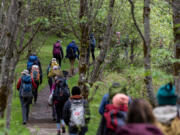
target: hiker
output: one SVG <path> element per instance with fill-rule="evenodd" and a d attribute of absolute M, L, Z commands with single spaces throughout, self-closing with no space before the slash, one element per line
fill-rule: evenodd
<path fill-rule="evenodd" d="M 68 58 L 70 62 L 71 69 L 70 70 L 70 75 L 72 76 L 74 73 L 74 65 L 76 57 L 78 59 L 79 59 L 79 55 L 80 53 L 78 48 L 74 40 L 67 46 L 66 51 L 66 58 Z"/>
<path fill-rule="evenodd" d="M 180 98 L 177 98 L 177 94 L 175 92 L 175 87 L 171 82 L 167 84 L 160 87 L 157 93 L 157 99 L 159 106 L 154 109 L 153 112 L 158 122 L 158 126 L 164 134 L 165 135 L 179 135 L 180 133 L 180 128 L 179 130 L 180 124 L 179 106 L 179 104 Z"/>
<path fill-rule="evenodd" d="M 33 98 L 34 96 L 33 100 L 34 98 L 34 104 L 36 104 L 38 96 L 38 87 L 40 83 L 40 75 L 39 66 L 37 65 L 33 65 L 31 71 L 31 79 L 32 77 L 37 87 L 36 89 L 33 89 Z"/>
<path fill-rule="evenodd" d="M 96 41 L 93 34 L 91 33 L 89 37 L 89 44 L 87 56 L 87 64 L 89 61 L 90 57 L 90 53 L 91 51 L 93 61 L 95 61 L 95 57 L 94 53 L 95 49 Z"/>
<path fill-rule="evenodd" d="M 43 77 L 41 65 L 40 61 L 36 54 L 35 53 L 31 55 L 30 55 L 28 59 L 27 65 L 27 69 L 31 75 L 31 77 L 33 77 L 35 82 L 37 86 L 37 88 L 35 89 L 33 89 L 34 101 L 35 105 L 36 104 L 38 95 L 38 88 L 41 83 L 42 85 L 42 77 Z M 35 66 L 33 68 L 33 65 L 37 65 Z"/>
<path fill-rule="evenodd" d="M 102 99 L 99 109 L 99 113 L 102 115 L 103 115 L 105 110 L 105 106 L 110 103 L 111 103 L 111 101 L 114 95 L 118 93 L 126 93 L 126 88 L 125 87 L 121 87 L 120 83 L 116 82 L 113 82 L 110 88 L 109 89 L 109 93 L 105 94 Z M 132 101 L 130 97 L 129 96 L 129 105 Z"/>
<path fill-rule="evenodd" d="M 59 63 L 60 67 L 61 65 L 61 60 L 63 59 L 64 55 L 63 50 L 61 45 L 61 41 L 59 39 L 55 44 L 54 42 L 53 49 L 53 57 L 57 59 Z"/>
<path fill-rule="evenodd" d="M 53 102 L 55 107 L 56 115 L 57 130 L 57 134 L 60 135 L 61 133 L 61 126 L 62 128 L 62 133 L 65 133 L 65 124 L 62 116 L 63 114 L 63 108 L 66 101 L 68 100 L 69 96 L 69 89 L 66 83 L 66 81 L 63 76 L 58 76 L 58 78 L 54 80 L 56 81 L 55 82 L 53 86 L 52 85 L 53 98 Z"/>
<path fill-rule="evenodd" d="M 23 124 L 27 124 L 26 123 L 28 120 L 30 105 L 32 102 L 33 95 L 32 92 L 33 87 L 35 90 L 37 87 L 33 79 L 32 77 L 31 79 L 31 77 L 28 70 L 24 70 L 21 74 L 22 74 L 21 78 L 19 80 L 17 86 L 18 91 L 19 89 L 19 95 L 22 109 L 23 123 Z"/>
<path fill-rule="evenodd" d="M 27 64 L 27 71 L 28 69 L 30 74 L 33 64 L 34 65 L 38 65 L 39 66 L 40 76 L 40 85 L 42 82 L 42 71 L 41 64 L 39 59 L 35 53 L 33 53 L 33 54 L 29 56 Z"/>
<path fill-rule="evenodd" d="M 156 120 L 154 116 L 152 111 L 152 107 L 148 102 L 143 99 L 135 99 L 129 107 L 128 112 L 127 120 L 127 124 L 123 126 L 118 128 L 115 135 L 163 135 L 161 131 L 156 127 Z"/>
<path fill-rule="evenodd" d="M 63 111 L 63 118 L 66 124 L 69 128 L 69 134 L 72 135 L 85 135 L 85 134 L 88 130 L 87 124 L 89 123 L 90 117 L 90 112 L 88 103 L 81 95 L 81 91 L 79 87 L 78 86 L 74 86 L 72 89 L 72 95 L 69 100 L 65 103 Z"/>
<path fill-rule="evenodd" d="M 120 93 L 119 93 L 115 95 L 112 100 L 112 104 L 107 104 L 105 108 L 105 113 L 104 111 L 103 117 L 101 121 L 101 126 L 99 127 L 97 135 L 113 135 L 119 127 L 124 126 L 126 121 L 127 113 L 128 109 L 129 97 L 124 94 Z"/>
<path fill-rule="evenodd" d="M 47 72 L 48 82 L 51 90 L 53 82 L 53 77 L 57 76 L 56 75 L 56 74 L 60 74 L 61 73 L 59 64 L 57 63 L 56 58 L 52 58 L 52 59 L 49 65 L 48 64 Z"/>

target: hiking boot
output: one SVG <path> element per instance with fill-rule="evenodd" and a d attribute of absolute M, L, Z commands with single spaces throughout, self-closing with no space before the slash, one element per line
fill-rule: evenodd
<path fill-rule="evenodd" d="M 57 135 L 61 135 L 61 133 L 59 129 L 57 132 Z"/>
<path fill-rule="evenodd" d="M 26 125 L 26 122 L 23 122 L 23 125 Z"/>
<path fill-rule="evenodd" d="M 62 129 L 62 133 L 65 133 L 66 131 L 65 127 L 63 125 Z"/>

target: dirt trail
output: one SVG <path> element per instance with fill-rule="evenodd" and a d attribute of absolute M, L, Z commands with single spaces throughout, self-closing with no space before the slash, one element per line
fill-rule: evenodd
<path fill-rule="evenodd" d="M 33 135 L 56 135 L 57 133 L 56 126 L 56 122 L 53 122 L 52 118 L 52 114 L 51 107 L 48 106 L 48 102 L 49 90 L 49 86 L 48 86 L 42 90 L 39 94 L 37 104 L 36 104 L 32 106 L 30 115 L 28 124 L 27 125 L 28 128 L 32 134 Z"/>
<path fill-rule="evenodd" d="M 33 104 L 31 110 L 27 127 L 30 131 L 32 135 L 56 135 L 57 133 L 56 126 L 56 122 L 52 120 L 52 112 L 51 107 L 48 106 L 49 89 L 49 85 L 39 92 L 37 103 L 38 104 Z M 75 75 L 78 71 L 78 70 L 76 67 L 75 71 Z M 62 134 L 64 135 L 68 135 L 67 132 L 66 134 Z"/>

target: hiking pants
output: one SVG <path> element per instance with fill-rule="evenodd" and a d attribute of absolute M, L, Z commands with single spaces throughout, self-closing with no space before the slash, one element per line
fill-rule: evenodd
<path fill-rule="evenodd" d="M 60 104 L 58 103 L 56 104 L 55 105 L 56 114 L 57 118 L 56 116 L 56 122 L 59 123 L 61 122 L 64 127 L 65 125 L 64 124 L 64 120 L 62 118 L 63 112 L 63 108 L 64 104 Z M 63 121 L 62 122 L 62 120 L 63 120 Z"/>
<path fill-rule="evenodd" d="M 81 127 L 79 132 L 79 129 L 77 127 L 73 127 L 69 126 L 69 135 L 85 135 L 85 134 L 88 130 L 89 129 L 85 126 L 86 127 Z"/>
<path fill-rule="evenodd" d="M 74 73 L 74 67 L 75 59 L 69 59 L 70 61 L 70 75 L 73 75 Z"/>
<path fill-rule="evenodd" d="M 54 59 L 55 57 L 58 62 L 60 67 L 61 67 L 61 63 L 62 59 L 61 56 L 59 56 L 53 55 Z"/>
<path fill-rule="evenodd" d="M 35 81 L 36 85 L 37 85 L 37 89 L 33 89 L 34 104 L 35 103 L 37 102 L 38 92 L 39 81 Z"/>
<path fill-rule="evenodd" d="M 27 122 L 27 121 L 29 117 L 30 104 L 32 103 L 32 98 L 31 97 L 27 98 L 22 98 L 24 97 L 20 96 L 20 99 L 22 110 L 23 122 Z"/>
<path fill-rule="evenodd" d="M 52 105 L 52 115 L 53 119 L 56 119 L 56 110 L 55 105 Z"/>
<path fill-rule="evenodd" d="M 48 83 L 51 90 L 53 83 L 53 81 L 52 77 L 48 77 Z"/>
<path fill-rule="evenodd" d="M 93 61 L 95 61 L 95 53 L 94 55 L 95 48 L 93 47 L 90 48 L 90 46 L 87 51 L 87 61 L 86 61 L 88 64 L 90 57 L 90 50 L 91 52 Z"/>

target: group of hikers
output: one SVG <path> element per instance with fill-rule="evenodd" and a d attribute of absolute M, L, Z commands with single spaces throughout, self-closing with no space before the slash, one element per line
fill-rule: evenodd
<path fill-rule="evenodd" d="M 70 92 L 67 81 L 67 77 L 70 77 L 75 74 L 74 67 L 75 59 L 79 59 L 79 55 L 80 53 L 77 45 L 74 40 L 66 47 L 66 55 L 65 57 L 69 59 L 70 63 L 70 72 L 62 71 L 61 66 L 61 61 L 63 60 L 64 56 L 63 48 L 59 39 L 57 42 L 53 44 L 53 49 L 52 53 L 53 57 L 48 66 L 47 71 L 48 82 L 50 87 L 49 99 L 47 99 L 50 107 L 51 105 L 53 119 L 57 124 L 57 134 L 65 133 L 65 124 L 69 126 L 69 131 L 70 135 L 83 134 L 87 131 L 87 124 L 90 118 L 90 113 L 88 103 L 81 95 L 81 89 L 77 86 L 73 86 L 71 93 Z M 43 77 L 40 59 L 38 57 L 35 53 L 30 55 L 28 59 L 27 65 L 27 69 L 23 70 L 20 77 L 17 86 L 18 91 L 19 89 L 19 94 L 22 110 L 22 116 L 24 125 L 28 122 L 29 118 L 30 105 L 32 102 L 37 103 L 38 93 L 38 87 L 42 82 Z M 93 34 L 90 35 L 90 41 L 87 56 L 89 60 L 90 50 L 91 50 L 93 61 L 95 60 L 94 52 L 95 46 L 95 39 Z"/>
<path fill-rule="evenodd" d="M 99 108 L 99 112 L 102 117 L 98 128 L 97 135 L 179 135 L 180 131 L 179 127 L 180 127 L 180 109 L 179 105 L 180 99 L 175 92 L 175 86 L 171 82 L 167 84 L 160 87 L 157 93 L 157 98 L 158 106 L 153 108 L 147 100 L 143 99 L 135 99 L 123 93 L 124 89 L 120 84 L 116 82 L 117 83 L 113 83 L 109 90 L 108 94 L 104 95 Z"/>
<path fill-rule="evenodd" d="M 125 92 L 125 88 L 118 82 L 114 82 L 109 89 L 108 93 L 104 95 L 100 104 L 99 111 L 101 118 L 101 120 L 97 131 L 97 135 L 180 135 L 180 129 L 179 131 L 180 123 L 180 108 L 179 104 L 180 100 L 176 94 L 174 85 L 171 83 L 164 85 L 158 90 L 157 95 L 158 107 L 153 108 L 150 103 L 143 99 L 135 99 L 131 97 Z M 53 46 L 53 57 L 48 66 L 47 71 L 48 81 L 50 88 L 48 103 L 52 110 L 52 117 L 55 122 L 56 120 L 57 130 L 57 135 L 60 135 L 66 132 L 66 124 L 68 127 L 68 131 L 70 135 L 85 135 L 88 130 L 88 124 L 90 120 L 90 111 L 88 101 L 84 99 L 81 95 L 81 89 L 77 86 L 73 86 L 70 92 L 68 82 L 68 73 L 70 76 L 74 75 L 74 63 L 76 58 L 79 59 L 79 50 L 74 40 L 67 46 L 66 51 L 66 55 L 65 57 L 69 59 L 71 67 L 69 73 L 66 71 L 62 71 L 61 66 L 61 62 L 64 57 L 63 49 L 61 45 L 61 41 L 58 40 Z M 40 61 L 38 57 L 34 54 L 29 56 L 27 64 L 27 68 L 22 73 L 17 85 L 17 89 L 19 90 L 19 94 L 22 110 L 23 124 L 26 124 L 29 118 L 30 104 L 32 104 L 32 99 L 36 105 L 38 94 L 38 87 L 42 82 L 42 70 Z M 89 59 L 90 52 L 91 50 L 93 62 L 95 59 L 94 53 L 95 43 L 95 39 L 92 40 L 88 49 L 88 54 L 87 58 Z M 94 38 L 92 33 L 89 39 Z"/>

